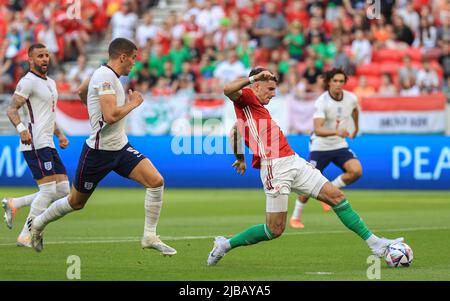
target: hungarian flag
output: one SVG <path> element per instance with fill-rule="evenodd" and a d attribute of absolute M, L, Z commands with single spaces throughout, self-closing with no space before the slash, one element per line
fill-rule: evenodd
<path fill-rule="evenodd" d="M 56 121 L 59 126 L 64 132 L 69 135 L 89 135 L 91 130 L 88 112 L 86 106 L 79 100 L 64 100 L 57 102 L 56 115 Z"/>
<path fill-rule="evenodd" d="M 359 123 L 361 133 L 377 134 L 381 133 L 386 134 L 426 134 L 431 134 L 444 133 L 446 124 L 445 112 L 447 99 L 444 94 L 435 94 L 431 95 L 426 95 L 415 97 L 370 97 L 361 99 L 361 113 Z"/>

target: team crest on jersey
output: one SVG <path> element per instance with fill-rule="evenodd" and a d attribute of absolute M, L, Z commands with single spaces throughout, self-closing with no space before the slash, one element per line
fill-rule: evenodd
<path fill-rule="evenodd" d="M 93 183 L 91 182 L 85 182 L 84 184 L 84 188 L 87 190 L 91 190 L 93 187 Z"/>
<path fill-rule="evenodd" d="M 52 162 L 44 162 L 44 168 L 48 171 L 50 171 L 52 168 Z"/>

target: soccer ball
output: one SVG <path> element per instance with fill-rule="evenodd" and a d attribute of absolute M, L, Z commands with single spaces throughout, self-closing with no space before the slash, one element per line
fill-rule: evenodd
<path fill-rule="evenodd" d="M 385 260 L 389 267 L 408 267 L 411 265 L 413 258 L 413 252 L 409 245 L 405 244 L 407 243 L 397 243 L 390 245 L 386 251 L 385 256 Z"/>

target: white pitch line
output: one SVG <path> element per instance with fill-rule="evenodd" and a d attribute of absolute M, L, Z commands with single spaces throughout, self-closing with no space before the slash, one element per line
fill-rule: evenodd
<path fill-rule="evenodd" d="M 121 237 L 99 238 L 96 237 L 91 239 L 89 239 L 79 237 L 84 240 L 54 241 L 48 241 L 48 242 L 44 240 L 44 244 L 49 245 L 72 244 L 92 244 L 115 243 L 140 242 L 141 237 Z M 373 232 L 406 232 L 438 230 L 450 230 L 450 227 L 417 227 L 413 228 L 409 228 L 383 229 L 377 229 Z M 337 234 L 352 233 L 348 230 L 324 231 L 310 231 L 308 232 L 299 230 L 301 231 L 295 232 L 291 232 L 283 234 L 284 236 L 310 235 L 315 234 Z M 211 239 L 216 237 L 216 235 L 208 235 L 206 236 L 164 236 L 163 239 L 169 241 L 190 240 L 207 239 Z M 15 243 L 2 243 L 0 246 L 15 246 Z M 228 236 L 233 236 L 231 235 L 225 235 Z"/>

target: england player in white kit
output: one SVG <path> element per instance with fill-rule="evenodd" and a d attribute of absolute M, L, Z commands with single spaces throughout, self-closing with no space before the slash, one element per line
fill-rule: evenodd
<path fill-rule="evenodd" d="M 44 44 L 35 44 L 30 47 L 28 52 L 30 68 L 29 72 L 23 76 L 17 85 L 11 104 L 8 109 L 7 114 L 11 122 L 16 128 L 20 135 L 20 149 L 39 187 L 40 192 L 19 198 L 6 198 L 2 201 L 2 205 L 5 210 L 5 222 L 11 230 L 16 210 L 31 203 L 31 208 L 27 220 L 31 219 L 43 212 L 53 201 L 65 196 L 69 193 L 70 188 L 65 168 L 55 148 L 53 138 L 54 134 L 58 137 L 60 148 L 67 148 L 68 140 L 55 124 L 55 108 L 58 96 L 55 81 L 47 76 L 49 61 L 49 52 Z M 17 240 L 17 245 L 31 247 L 30 236 L 26 223 Z M 20 120 L 19 109 L 22 107 L 26 108 L 28 115 L 26 125 Z"/>
<path fill-rule="evenodd" d="M 324 169 L 332 162 L 345 172 L 331 182 L 336 187 L 341 188 L 354 182 L 362 176 L 362 169 L 361 164 L 352 150 L 349 149 L 346 137 L 354 138 L 358 132 L 358 122 L 359 112 L 358 101 L 356 95 L 342 89 L 348 78 L 342 69 L 332 69 L 324 74 L 324 81 L 327 91 L 320 95 L 315 104 L 316 109 L 313 117 L 314 121 L 314 131 L 311 137 L 310 144 L 310 149 L 309 162 L 323 173 Z M 294 228 L 303 228 L 304 226 L 301 220 L 301 215 L 304 204 L 306 204 L 308 197 L 304 196 L 299 196 L 290 221 L 290 226 Z M 331 208 L 323 202 L 322 205 L 324 210 L 328 212 Z"/>
<path fill-rule="evenodd" d="M 142 248 L 153 248 L 165 255 L 176 255 L 176 250 L 162 242 L 156 234 L 156 228 L 161 210 L 164 180 L 148 158 L 133 148 L 128 142 L 125 129 L 126 116 L 143 102 L 142 94 L 129 90 L 127 101 L 124 89 L 118 78 L 122 75 L 128 75 L 135 62 L 138 48 L 130 41 L 123 38 L 117 38 L 109 44 L 109 59 L 107 64 L 102 66 L 96 70 L 90 79 L 87 90 L 87 103 L 92 131 L 83 148 L 70 195 L 56 201 L 45 211 L 34 219 L 30 228 L 32 245 L 38 251 L 42 251 L 42 232 L 47 224 L 58 219 L 72 211 L 82 209 L 98 184 L 107 174 L 113 171 L 124 177 L 134 180 L 146 187 L 145 204 L 145 217 L 144 234 L 141 242 Z M 86 95 L 86 81 L 80 89 L 80 95 Z"/>

